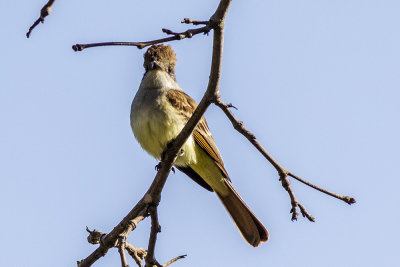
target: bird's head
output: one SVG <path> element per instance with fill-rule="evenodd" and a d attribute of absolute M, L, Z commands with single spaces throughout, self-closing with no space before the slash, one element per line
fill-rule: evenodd
<path fill-rule="evenodd" d="M 168 45 L 159 44 L 161 45 L 153 45 L 145 52 L 144 57 L 144 66 L 146 73 L 153 70 L 157 70 L 164 71 L 171 75 L 175 80 L 175 68 L 177 60 L 176 55 L 172 48 Z"/>

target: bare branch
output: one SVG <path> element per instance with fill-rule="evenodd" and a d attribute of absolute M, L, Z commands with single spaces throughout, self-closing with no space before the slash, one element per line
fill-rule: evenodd
<path fill-rule="evenodd" d="M 122 267 L 123 266 L 129 266 L 126 262 L 125 253 L 124 255 L 123 249 L 125 249 L 138 265 L 140 267 L 142 267 L 142 260 L 146 257 L 147 251 L 146 249 L 141 248 L 137 248 L 126 242 L 126 236 L 129 234 L 128 231 L 124 231 L 119 237 L 116 241 L 113 247 L 117 247 L 119 252 L 121 256 L 121 260 L 123 263 Z M 99 244 L 103 241 L 102 240 L 107 234 L 95 229 L 92 231 L 87 227 L 86 226 L 86 230 L 89 234 L 87 238 L 88 242 L 91 244 Z M 78 266 L 82 266 L 80 261 L 79 263 L 78 261 Z"/>
<path fill-rule="evenodd" d="M 148 246 L 147 255 L 145 259 L 146 261 L 146 267 L 150 267 L 154 266 L 154 265 L 158 267 L 162 266 L 156 260 L 154 255 L 156 242 L 158 233 L 161 232 L 161 227 L 159 224 L 158 217 L 157 206 L 152 206 L 148 208 L 151 215 L 151 229 Z"/>
<path fill-rule="evenodd" d="M 208 25 L 205 26 L 200 28 L 194 29 L 190 29 L 184 32 L 178 33 L 173 32 L 167 29 L 162 29 L 163 32 L 169 34 L 173 35 L 173 36 L 150 41 L 140 42 L 105 42 L 101 43 L 83 44 L 76 44 L 71 47 L 75 51 L 81 51 L 87 48 L 103 46 L 135 46 L 140 49 L 156 44 L 168 42 L 176 40 L 181 40 L 186 38 L 190 38 L 195 35 L 202 33 L 207 35 L 212 28 Z"/>
<path fill-rule="evenodd" d="M 119 251 L 121 258 L 122 266 L 125 267 L 129 266 L 127 263 L 124 251 L 126 249 L 129 254 L 135 261 L 139 267 L 143 267 L 141 261 L 146 257 L 147 250 L 141 248 L 137 248 L 127 242 L 126 241 L 126 237 L 129 233 L 128 231 L 124 231 L 115 242 L 113 246 L 119 249 Z M 86 227 L 86 229 L 89 234 L 87 239 L 90 244 L 102 244 L 105 236 L 108 235 L 100 231 L 95 229 L 93 231 Z M 82 261 L 78 261 L 78 266 L 84 266 L 81 264 L 86 264 Z"/>
<path fill-rule="evenodd" d="M 292 213 L 292 217 L 291 220 L 293 221 L 297 220 L 298 216 L 297 207 L 299 207 L 303 217 L 305 217 L 310 221 L 315 222 L 315 218 L 309 214 L 302 204 L 296 199 L 293 189 L 290 186 L 290 182 L 286 174 L 282 173 L 280 175 L 280 179 L 282 186 L 288 193 L 291 200 L 291 206 L 290 213 Z"/>
<path fill-rule="evenodd" d="M 128 235 L 130 231 L 134 229 L 137 224 L 146 217 L 145 211 L 147 210 L 147 206 L 151 203 L 151 199 L 146 194 L 119 224 L 108 234 L 104 235 L 101 239 L 100 246 L 92 253 L 88 257 L 81 261 L 78 261 L 78 266 L 81 267 L 90 266 L 101 257 L 107 253 L 109 249 L 115 246 L 117 240 L 121 234 Z"/>
<path fill-rule="evenodd" d="M 126 259 L 125 252 L 126 244 L 126 240 L 124 236 L 120 236 L 120 239 L 119 237 L 117 245 L 121 260 L 121 266 L 124 267 L 129 267 L 129 266 Z"/>
<path fill-rule="evenodd" d="M 42 23 L 44 22 L 45 18 L 46 17 L 50 14 L 52 7 L 53 3 L 54 5 L 55 0 L 49 0 L 42 8 L 40 13 L 40 17 L 34 22 L 32 26 L 31 26 L 26 34 L 27 38 L 29 38 L 33 29 L 41 22 Z"/>
<path fill-rule="evenodd" d="M 164 267 L 168 266 L 173 263 L 180 259 L 182 259 L 186 257 L 188 255 L 182 255 L 177 257 L 176 257 L 173 259 L 172 259 L 166 263 L 162 265 Z"/>
<path fill-rule="evenodd" d="M 301 182 L 319 191 L 344 201 L 349 204 L 353 204 L 357 201 L 353 198 L 348 196 L 342 196 L 328 191 L 310 183 L 283 168 L 264 148 L 257 140 L 254 134 L 252 133 L 244 127 L 243 122 L 238 120 L 232 113 L 229 108 L 233 107 L 232 104 L 227 104 L 223 102 L 218 98 L 213 102 L 219 107 L 220 107 L 229 119 L 236 130 L 248 139 L 259 152 L 274 166 L 278 173 L 283 187 L 288 193 L 290 197 L 292 207 L 290 211 L 292 214 L 292 220 L 297 220 L 298 215 L 297 206 L 301 212 L 303 217 L 305 217 L 309 220 L 314 222 L 315 220 L 307 211 L 297 200 L 295 196 L 293 191 L 290 186 L 290 182 L 288 176 L 292 177 Z"/>
<path fill-rule="evenodd" d="M 201 25 L 206 25 L 210 22 L 208 21 L 202 21 L 192 20 L 188 18 L 185 18 L 180 22 L 186 24 Z"/>
<path fill-rule="evenodd" d="M 138 266 L 140 267 L 144 266 L 142 264 L 143 259 L 145 258 L 147 254 L 147 250 L 142 248 L 137 248 L 126 242 L 125 244 L 125 248 L 130 256 L 133 258 Z"/>
<path fill-rule="evenodd" d="M 321 192 L 336 198 L 341 200 L 345 202 L 350 205 L 356 203 L 356 200 L 353 198 L 349 196 L 344 196 L 333 193 L 317 186 L 301 178 L 290 172 L 289 171 L 287 175 L 290 176 L 306 185 L 315 189 Z"/>

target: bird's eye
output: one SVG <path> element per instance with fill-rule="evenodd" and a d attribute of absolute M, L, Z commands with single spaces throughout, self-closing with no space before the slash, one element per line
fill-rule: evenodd
<path fill-rule="evenodd" d="M 172 73 L 173 70 L 172 67 L 168 67 L 168 72 L 171 73 Z"/>

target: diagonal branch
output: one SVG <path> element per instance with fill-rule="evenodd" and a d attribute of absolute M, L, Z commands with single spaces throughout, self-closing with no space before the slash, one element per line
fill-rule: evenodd
<path fill-rule="evenodd" d="M 264 148 L 257 140 L 254 134 L 252 133 L 244 127 L 243 122 L 237 119 L 230 110 L 231 107 L 234 107 L 230 104 L 223 103 L 218 97 L 214 102 L 217 106 L 221 108 L 231 122 L 234 128 L 240 133 L 247 138 L 260 153 L 274 166 L 278 173 L 283 187 L 288 193 L 291 200 L 291 206 L 292 220 L 297 220 L 298 215 L 297 206 L 301 212 L 303 217 L 307 217 L 311 221 L 315 221 L 314 217 L 311 216 L 300 202 L 296 198 L 294 192 L 290 186 L 290 182 L 288 176 L 292 177 L 297 180 L 319 191 L 341 200 L 349 204 L 353 204 L 357 201 L 353 198 L 348 196 L 343 196 L 333 193 L 314 185 L 290 172 L 280 165 Z"/>
<path fill-rule="evenodd" d="M 53 3 L 54 5 L 55 0 L 49 0 L 42 8 L 40 13 L 40 17 L 34 22 L 32 26 L 31 26 L 26 34 L 27 38 L 29 38 L 33 29 L 41 22 L 42 23 L 44 23 L 45 17 L 46 17 L 50 14 L 52 7 Z"/>
<path fill-rule="evenodd" d="M 180 259 L 182 259 L 186 257 L 188 255 L 183 255 L 176 257 L 172 259 L 166 263 L 162 265 L 164 267 L 168 266 L 177 261 Z"/>

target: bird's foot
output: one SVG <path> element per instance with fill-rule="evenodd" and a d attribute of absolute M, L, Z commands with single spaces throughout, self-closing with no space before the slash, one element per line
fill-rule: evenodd
<path fill-rule="evenodd" d="M 155 167 L 155 170 L 158 172 L 161 168 L 162 164 L 160 161 Z M 175 168 L 173 167 L 172 166 L 171 170 L 175 175 Z"/>
<path fill-rule="evenodd" d="M 155 167 L 155 170 L 158 172 L 161 168 L 162 164 L 160 161 Z"/>

